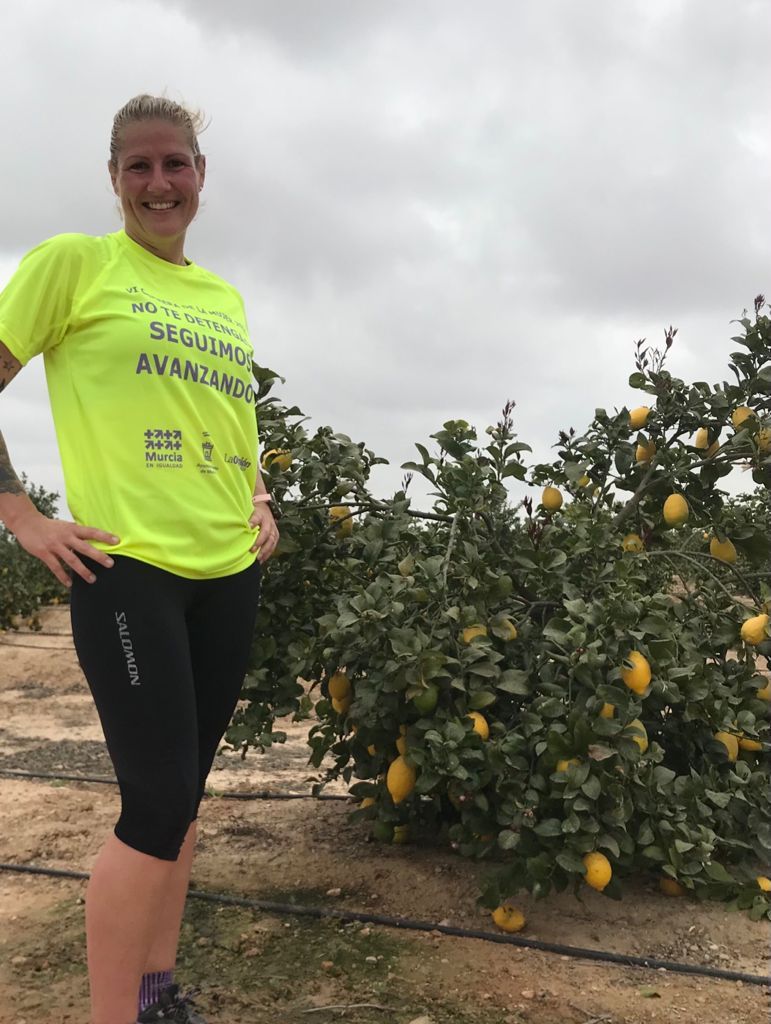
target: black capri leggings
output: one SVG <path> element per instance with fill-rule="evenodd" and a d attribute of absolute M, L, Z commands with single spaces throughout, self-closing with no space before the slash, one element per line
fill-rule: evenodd
<path fill-rule="evenodd" d="M 235 710 L 246 672 L 259 599 L 261 572 L 259 561 L 235 575 L 194 581 L 126 556 L 116 555 L 111 569 L 86 558 L 82 559 L 97 577 L 91 585 L 73 573 L 71 593 L 71 619 L 76 652 L 96 705 L 122 797 L 121 813 L 114 830 L 117 837 L 132 848 L 159 859 L 176 861 L 189 824 L 195 819 L 216 750 Z"/>

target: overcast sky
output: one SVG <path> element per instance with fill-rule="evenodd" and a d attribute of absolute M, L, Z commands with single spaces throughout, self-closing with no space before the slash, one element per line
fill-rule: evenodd
<path fill-rule="evenodd" d="M 771 12 L 766 0 L 391 0 L 130 0 L 27 0 L 0 8 L 2 121 L 0 283 L 4 285 L 24 252 L 59 231 L 106 233 L 121 226 L 105 167 L 114 112 L 136 92 L 164 93 L 203 110 L 212 121 L 200 141 L 208 161 L 204 206 L 188 235 L 187 256 L 231 280 L 244 294 L 257 358 L 288 378 L 282 395 L 313 418 L 366 443 L 393 464 L 374 478 L 377 493 L 392 493 L 403 475 L 398 466 L 448 418 L 466 418 L 483 432 L 509 397 L 516 401 L 515 428 L 540 461 L 550 459 L 559 428 L 585 428 L 595 407 L 642 403 L 628 387 L 635 338 L 660 343 L 670 322 L 680 328 L 668 368 L 687 380 L 726 381 L 732 319 L 771 287 L 771 63 Z M 16 469 L 51 489 L 64 490 L 40 359 L 36 359 L 3 395 L 0 422 Z M 747 474 L 732 489 L 753 489 Z"/>

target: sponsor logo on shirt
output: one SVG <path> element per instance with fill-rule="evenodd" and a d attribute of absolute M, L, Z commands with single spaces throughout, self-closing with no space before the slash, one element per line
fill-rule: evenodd
<path fill-rule="evenodd" d="M 197 462 L 197 469 L 203 474 L 214 474 L 219 471 L 219 467 L 215 465 L 213 456 L 215 445 L 209 440 L 210 434 L 205 430 L 202 434 L 203 439 L 201 445 L 204 462 Z"/>
<path fill-rule="evenodd" d="M 149 428 L 144 431 L 145 459 L 146 468 L 182 468 L 183 456 L 181 452 L 182 444 L 182 433 L 180 429 L 160 428 Z"/>
<path fill-rule="evenodd" d="M 243 472 L 251 466 L 251 461 L 237 455 L 230 455 L 226 453 L 224 457 L 224 462 L 237 465 Z"/>

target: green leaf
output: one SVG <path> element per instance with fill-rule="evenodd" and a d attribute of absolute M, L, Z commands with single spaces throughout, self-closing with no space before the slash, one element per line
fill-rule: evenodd
<path fill-rule="evenodd" d="M 489 691 L 479 691 L 471 695 L 468 706 L 472 710 L 479 710 L 493 704 L 497 698 L 495 694 Z"/>
<path fill-rule="evenodd" d="M 510 830 L 502 830 L 498 835 L 497 841 L 500 848 L 504 850 L 513 850 L 518 846 L 520 839 L 519 834 Z"/>
<path fill-rule="evenodd" d="M 567 554 L 561 549 L 553 549 L 544 556 L 541 562 L 542 568 L 548 571 L 555 569 L 565 564 L 567 560 Z"/>
<path fill-rule="evenodd" d="M 616 751 L 606 746 L 599 744 L 593 744 L 588 747 L 588 756 L 592 759 L 598 761 L 603 761 L 615 756 Z"/>
<path fill-rule="evenodd" d="M 583 875 L 586 871 L 581 857 L 571 851 L 563 850 L 558 853 L 555 858 L 556 862 L 565 870 L 569 872 Z"/>
<path fill-rule="evenodd" d="M 538 835 L 546 837 L 554 837 L 562 834 L 562 824 L 558 818 L 550 818 L 540 822 L 534 827 L 533 831 Z"/>
<path fill-rule="evenodd" d="M 602 791 L 602 787 L 599 778 L 596 776 L 590 776 L 583 784 L 581 787 L 582 792 L 591 799 L 594 800 L 598 799 Z"/>
<path fill-rule="evenodd" d="M 723 865 L 718 862 L 713 861 L 704 864 L 704 872 L 713 880 L 722 883 L 731 883 L 736 882 L 734 878 L 726 869 Z"/>
<path fill-rule="evenodd" d="M 498 676 L 501 670 L 495 665 L 488 661 L 484 661 L 482 662 L 478 662 L 469 666 L 468 671 L 473 674 L 477 675 L 484 678 L 494 678 Z"/>
<path fill-rule="evenodd" d="M 506 693 L 525 696 L 529 694 L 531 690 L 528 679 L 528 674 L 522 670 L 516 669 L 507 669 L 502 672 L 500 677 L 496 682 L 496 688 Z"/>

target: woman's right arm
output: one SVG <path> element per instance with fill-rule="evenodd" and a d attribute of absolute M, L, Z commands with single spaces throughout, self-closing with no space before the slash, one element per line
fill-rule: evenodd
<path fill-rule="evenodd" d="M 76 551 L 108 567 L 114 563 L 109 555 L 91 546 L 87 540 L 93 539 L 112 544 L 118 543 L 118 538 L 104 531 L 67 521 L 50 519 L 39 511 L 26 493 L 12 466 L 4 439 L 0 432 L 0 518 L 25 550 L 42 561 L 64 585 L 69 586 L 72 582 L 64 567 L 68 566 L 89 582 L 95 581 L 93 575 L 77 556 Z M 21 369 L 21 363 L 0 340 L 0 394 L 4 391 Z"/>

